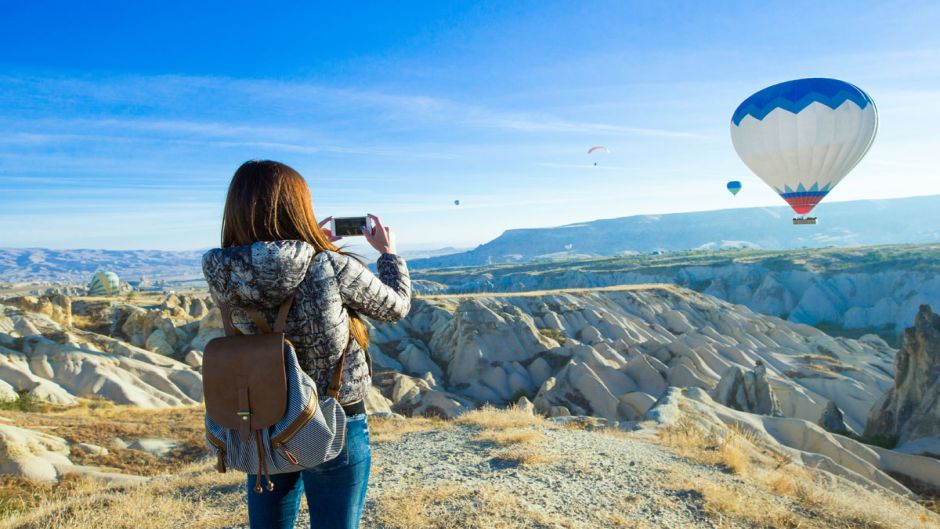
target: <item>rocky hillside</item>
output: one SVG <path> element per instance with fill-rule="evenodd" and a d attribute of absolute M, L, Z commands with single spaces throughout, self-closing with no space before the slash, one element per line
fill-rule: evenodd
<path fill-rule="evenodd" d="M 468 252 L 417 260 L 411 263 L 414 268 L 430 268 L 485 265 L 556 258 L 610 256 L 625 253 L 747 247 L 775 250 L 814 247 L 940 242 L 940 195 L 899 199 L 824 203 L 814 212 L 821 219 L 818 225 L 793 226 L 790 221 L 794 213 L 788 207 L 754 208 L 656 215 L 645 215 L 593 221 L 556 227 L 508 230 L 499 237 Z"/>
<path fill-rule="evenodd" d="M 77 249 L 63 250 L 36 248 L 0 248 L 0 280 L 12 283 L 19 282 L 52 282 L 85 284 L 97 270 L 110 270 L 118 272 L 123 279 L 136 280 L 143 276 L 153 279 L 162 278 L 188 278 L 201 277 L 201 251 L 187 251 L 134 250 L 130 251 L 90 249 Z"/>
<path fill-rule="evenodd" d="M 897 354 L 895 362 L 895 384 L 873 408 L 866 424 L 865 434 L 869 436 L 885 436 L 897 439 L 901 450 L 931 454 L 940 459 L 940 368 L 940 318 L 926 305 L 920 308 L 914 326 L 905 330 L 902 347 Z"/>
<path fill-rule="evenodd" d="M 362 526 L 368 529 L 478 529 L 482 527 L 564 529 L 685 527 L 689 528 L 930 529 L 940 528 L 940 516 L 922 506 L 930 503 L 914 496 L 899 482 L 868 464 L 876 452 L 856 451 L 855 473 L 848 471 L 849 450 L 842 450 L 841 462 L 780 443 L 780 431 L 794 431 L 738 413 L 729 413 L 694 391 L 671 394 L 642 421 L 611 429 L 601 421 L 574 417 L 546 419 L 521 408 L 503 411 L 484 409 L 467 413 L 454 420 L 373 416 L 369 418 L 372 447 L 372 470 Z M 95 529 L 113 527 L 247 529 L 243 473 L 216 474 L 211 460 L 189 460 L 185 452 L 173 451 L 157 457 L 136 448 L 110 448 L 110 453 L 71 451 L 85 466 L 52 486 L 19 479 L 0 492 L 6 509 L 0 524 L 2 528 Z M 81 415 L 51 410 L 40 417 L 43 425 L 55 425 L 56 434 L 71 437 L 91 431 L 99 449 L 116 433 L 130 439 L 131 431 L 123 420 L 109 430 L 101 420 L 109 415 L 127 417 L 163 434 L 186 433 L 199 429 L 198 408 L 181 408 L 173 413 L 158 410 L 149 416 L 118 409 L 86 409 Z M 111 474 L 112 486 L 103 488 L 89 469 L 102 461 L 121 467 Z M 937 461 L 903 455 L 900 462 L 936 471 Z M 59 459 L 67 457 L 66 442 L 59 438 L 50 449 Z M 305 502 L 295 527 L 310 527 Z M 752 426 L 748 429 L 723 423 L 736 418 Z M 15 422 L 29 421 L 30 414 L 14 413 Z M 817 439 L 843 439 L 815 430 Z M 139 476 L 131 475 L 135 464 L 144 463 Z"/>
<path fill-rule="evenodd" d="M 551 417 L 555 424 L 588 424 L 608 429 L 613 437 L 662 440 L 662 428 L 701 436 L 692 445 L 702 448 L 734 434 L 759 447 L 754 458 L 787 463 L 892 498 L 923 499 L 940 487 L 940 461 L 920 456 L 917 442 L 904 453 L 864 444 L 864 427 L 871 409 L 895 387 L 895 350 L 878 337 L 834 338 L 815 328 L 764 315 L 676 285 L 654 284 L 539 292 L 432 296 L 414 300 L 412 311 L 403 322 L 372 326 L 373 390 L 366 401 L 369 411 L 380 416 L 420 416 L 465 421 L 487 405 L 513 405 L 533 417 Z M 186 429 L 186 440 L 173 440 L 174 426 L 146 427 L 147 416 L 128 411 L 63 438 L 63 426 L 98 411 L 83 411 L 90 399 L 153 409 L 154 420 L 192 420 L 197 414 L 173 415 L 179 407 L 201 401 L 200 351 L 208 339 L 221 334 L 218 309 L 198 294 L 139 299 L 140 307 L 121 300 L 13 297 L 0 303 L 0 378 L 8 409 L 33 409 L 19 402 L 41 401 L 53 404 L 52 414 L 9 413 L 0 427 L 0 471 L 40 481 L 62 481 L 69 472 L 124 485 L 134 484 L 121 476 L 151 474 L 132 471 L 142 452 L 155 470 L 166 457 L 179 457 L 188 464 L 200 453 L 197 425 Z M 554 469 L 547 475 L 522 475 L 526 467 L 541 456 L 503 454 L 478 460 L 463 437 L 474 433 L 457 429 L 453 433 L 428 433 L 427 447 L 450 446 L 449 465 L 418 466 L 449 484 L 449 472 L 467 476 L 488 468 L 526 481 L 518 491 L 525 505 L 548 489 L 580 497 L 583 483 L 559 488 L 578 469 Z M 646 521 L 712 527 L 707 502 L 693 495 L 680 502 L 683 513 L 669 512 Z M 597 440 L 592 447 L 609 445 L 606 475 L 631 462 L 669 458 L 619 441 Z M 548 430 L 532 434 L 543 440 L 548 462 L 571 450 L 572 439 Z M 644 496 L 643 505 L 676 500 L 674 491 Z M 578 514 L 566 527 L 588 527 L 597 520 Z M 379 517 L 382 507 L 374 505 L 375 527 L 402 527 Z M 407 465 L 386 471 L 401 483 L 409 473 Z M 917 343 L 932 340 L 926 326 L 910 338 Z M 644 476 L 637 471 L 622 483 L 611 478 L 616 490 Z M 781 517 L 796 508 L 784 501 L 776 506 Z M 919 348 L 906 362 L 921 367 Z M 611 514 L 633 520 L 630 509 Z M 468 452 L 453 452 L 452 446 L 464 446 Z M 682 446 L 682 436 L 667 441 Z M 551 503 L 538 512 L 554 512 Z M 473 479 L 462 484 L 475 491 Z M 695 457 L 715 457 L 700 450 Z M 702 512 L 685 512 L 693 504 Z"/>
<path fill-rule="evenodd" d="M 756 312 L 781 317 L 793 322 L 827 326 L 851 333 L 875 332 L 892 341 L 904 328 L 912 325 L 920 304 L 940 305 L 940 245 L 892 246 L 774 252 L 745 250 L 589 259 L 469 268 L 420 271 L 414 274 L 416 289 L 426 294 L 482 292 L 509 292 L 577 287 L 592 287 L 636 283 L 672 283 L 748 307 Z"/>
<path fill-rule="evenodd" d="M 146 309 L 113 300 L 72 300 L 62 295 L 50 298 L 18 297 L 0 301 L 0 399 L 15 399 L 21 393 L 53 404 L 74 405 L 78 398 L 93 398 L 144 407 L 160 407 L 199 403 L 202 399 L 202 381 L 198 368 L 201 362 L 201 347 L 212 337 L 222 334 L 217 309 L 212 315 L 202 300 L 170 296 L 159 305 Z"/>
<path fill-rule="evenodd" d="M 376 365 L 394 374 L 376 379 L 386 396 L 397 402 L 395 410 L 415 405 L 418 412 L 434 411 L 451 417 L 475 402 L 507 403 L 525 395 L 546 415 L 592 415 L 614 421 L 633 420 L 643 415 L 669 386 L 694 387 L 716 392 L 721 378 L 732 368 L 753 369 L 761 362 L 784 415 L 816 422 L 831 401 L 843 412 L 849 431 L 861 432 L 871 406 L 892 386 L 894 350 L 876 335 L 855 339 L 833 338 L 815 328 L 753 313 L 749 309 L 671 285 L 636 285 L 597 289 L 459 296 L 433 296 L 416 300 L 409 316 L 399 324 L 375 326 L 372 354 Z"/>

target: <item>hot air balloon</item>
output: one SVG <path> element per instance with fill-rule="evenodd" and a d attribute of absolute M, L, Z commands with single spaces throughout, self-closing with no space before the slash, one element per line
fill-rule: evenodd
<path fill-rule="evenodd" d="M 740 181 L 729 181 L 726 186 L 728 190 L 733 194 L 731 195 L 737 195 L 741 189 L 742 185 Z"/>
<path fill-rule="evenodd" d="M 98 271 L 92 278 L 88 285 L 89 296 L 110 296 L 120 294 L 120 282 L 119 278 L 114 272 L 106 271 Z"/>
<path fill-rule="evenodd" d="M 876 134 L 878 123 L 877 109 L 870 96 L 854 85 L 835 79 L 811 78 L 789 81 L 768 87 L 747 98 L 734 112 L 730 125 L 732 141 L 737 154 L 752 171 L 769 185 L 801 216 L 808 213 L 859 163 L 871 146 Z M 793 219 L 795 224 L 815 224 L 815 217 Z"/>
<path fill-rule="evenodd" d="M 459 206 L 460 204 L 460 200 L 458 199 L 456 200 L 453 201 L 453 202 L 455 206 Z"/>
<path fill-rule="evenodd" d="M 603 146 L 593 146 L 586 152 L 590 155 L 596 152 L 610 153 L 608 152 L 610 152 L 608 148 Z M 598 162 L 594 161 L 594 166 L 596 166 Z"/>

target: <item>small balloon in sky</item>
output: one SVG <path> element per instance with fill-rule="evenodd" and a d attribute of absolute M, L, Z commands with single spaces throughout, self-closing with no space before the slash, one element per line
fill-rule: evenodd
<path fill-rule="evenodd" d="M 798 215 L 808 214 L 863 158 L 873 143 L 878 127 L 878 113 L 872 98 L 858 87 L 840 80 L 823 78 L 812 78 L 788 81 L 762 89 L 743 101 L 734 112 L 730 124 L 733 146 L 744 163 L 782 197 Z M 813 224 L 816 218 L 794 219 L 794 224 Z"/>
<path fill-rule="evenodd" d="M 741 181 L 729 181 L 726 187 L 733 195 L 737 195 L 740 190 L 741 190 L 742 186 Z"/>
<path fill-rule="evenodd" d="M 453 202 L 455 206 L 459 206 L 460 204 L 460 200 L 458 199 L 456 200 L 453 201 Z"/>

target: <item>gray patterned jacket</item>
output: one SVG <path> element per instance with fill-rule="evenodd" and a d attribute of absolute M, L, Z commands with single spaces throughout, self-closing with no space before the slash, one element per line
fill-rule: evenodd
<path fill-rule="evenodd" d="M 234 325 L 246 333 L 258 333 L 257 328 L 247 314 L 237 307 L 249 306 L 257 308 L 272 322 L 277 308 L 289 295 L 295 294 L 294 302 L 286 323 L 285 334 L 295 346 L 301 367 L 315 380 L 321 393 L 325 392 L 348 337 L 349 322 L 347 308 L 380 321 L 396 321 L 405 317 L 410 309 L 411 286 L 406 263 L 398 256 L 384 253 L 377 261 L 378 278 L 354 258 L 328 251 L 316 253 L 314 247 L 302 241 L 258 242 L 244 246 L 211 250 L 203 256 L 202 267 L 212 295 L 216 299 L 231 306 Z M 342 404 L 350 404 L 363 399 L 371 383 L 365 352 L 356 341 L 352 339 L 343 374 L 343 384 L 339 399 Z"/>

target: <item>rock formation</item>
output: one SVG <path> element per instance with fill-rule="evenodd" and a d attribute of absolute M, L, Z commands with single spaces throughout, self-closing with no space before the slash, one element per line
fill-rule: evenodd
<path fill-rule="evenodd" d="M 935 266 L 938 250 L 932 247 L 881 247 L 796 251 L 786 254 L 749 252 L 743 255 L 687 254 L 661 257 L 641 256 L 597 260 L 553 261 L 468 269 L 457 275 L 449 270 L 415 270 L 412 277 L 415 288 L 422 294 L 451 294 L 481 292 L 510 292 L 582 287 L 599 287 L 627 284 L 670 283 L 693 289 L 732 303 L 744 305 L 756 312 L 785 318 L 796 323 L 816 324 L 822 322 L 851 329 L 898 333 L 912 324 L 920 303 L 940 303 L 940 270 Z"/>
<path fill-rule="evenodd" d="M 107 399 L 119 404 L 131 404 L 144 407 L 157 407 L 199 403 L 202 398 L 201 375 L 183 363 L 114 338 L 78 328 L 66 328 L 44 315 L 28 312 L 0 304 L 0 398 L 15 398 L 19 392 L 27 392 L 40 399 L 57 404 L 69 405 L 76 403 L 76 397 Z"/>
<path fill-rule="evenodd" d="M 816 422 L 831 400 L 844 412 L 846 425 L 859 432 L 873 402 L 890 387 L 893 351 L 884 341 L 870 335 L 858 340 L 834 338 L 814 328 L 756 314 L 743 307 L 727 304 L 714 298 L 674 286 L 650 285 L 526 294 L 470 296 L 464 298 L 427 296 L 415 300 L 410 316 L 398 324 L 376 323 L 372 330 L 372 354 L 375 370 L 409 372 L 407 379 L 418 388 L 414 394 L 406 381 L 376 383 L 401 414 L 415 411 L 418 407 L 398 404 L 400 396 L 442 391 L 454 411 L 488 402 L 504 406 L 526 396 L 541 414 L 552 416 L 566 414 L 593 415 L 613 422 L 640 418 L 670 386 L 695 387 L 712 392 L 727 372 L 742 369 L 739 384 L 730 383 L 744 408 Z M 757 374 L 747 372 L 758 365 Z"/>
<path fill-rule="evenodd" d="M 69 458 L 70 448 L 67 441 L 57 436 L 5 424 L 0 424 L 0 473 L 24 477 L 37 482 L 56 482 L 62 474 L 71 473 L 79 474 L 118 484 L 129 484 L 138 483 L 147 479 L 139 476 L 117 473 L 116 469 L 100 467 L 75 465 Z M 84 450 L 104 450 L 103 448 L 79 443 L 78 448 Z"/>
<path fill-rule="evenodd" d="M 698 388 L 671 388 L 643 418 L 660 426 L 678 424 L 682 421 L 690 421 L 703 431 L 726 435 L 730 426 L 771 446 L 775 450 L 808 467 L 813 467 L 867 487 L 877 487 L 912 498 L 914 493 L 894 478 L 890 474 L 900 474 L 935 487 L 940 487 L 940 461 L 925 457 L 906 454 L 864 444 L 843 436 L 827 432 L 812 422 L 798 419 L 757 415 L 731 409 L 713 401 L 705 392 Z"/>
<path fill-rule="evenodd" d="M 775 394 L 766 376 L 766 366 L 758 359 L 756 367 L 752 370 L 746 370 L 739 366 L 734 366 L 728 369 L 722 377 L 712 396 L 720 403 L 737 410 L 772 416 L 782 416 L 782 412 Z"/>
<path fill-rule="evenodd" d="M 817 422 L 817 425 L 830 432 L 843 434 L 848 432 L 848 428 L 844 421 L 844 417 L 842 412 L 834 402 L 830 401 Z"/>
<path fill-rule="evenodd" d="M 59 324 L 67 327 L 72 325 L 72 318 L 71 299 L 62 295 L 41 296 L 43 297 L 28 296 L 24 296 L 9 298 L 2 302 L 6 305 L 17 308 L 28 312 L 45 315 L 55 322 Z"/>
<path fill-rule="evenodd" d="M 933 454 L 940 454 L 940 318 L 926 305 L 922 305 L 915 320 L 914 326 L 905 330 L 902 345 L 896 356 L 894 385 L 872 409 L 865 428 L 865 435 L 895 437 L 900 445 L 916 442 L 926 448 L 929 440 L 933 440 Z"/>

